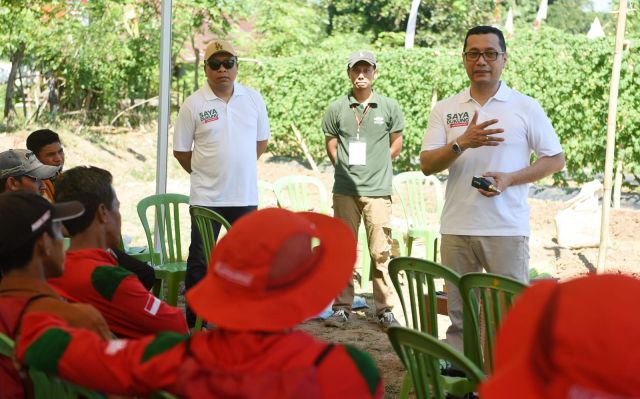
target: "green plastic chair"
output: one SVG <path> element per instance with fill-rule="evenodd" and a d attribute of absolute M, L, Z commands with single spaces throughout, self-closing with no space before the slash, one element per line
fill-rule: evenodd
<path fill-rule="evenodd" d="M 181 194 L 156 194 L 142 199 L 137 206 L 137 211 L 147 239 L 148 248 L 154 248 L 153 242 L 154 232 L 151 228 L 147 216 L 147 210 L 153 206 L 159 236 L 160 262 L 154 264 L 156 278 L 161 280 L 161 284 L 157 284 L 153 291 L 156 296 L 161 297 L 163 292 L 162 285 L 166 286 L 167 292 L 165 302 L 173 306 L 177 306 L 179 283 L 185 279 L 186 269 L 186 261 L 183 257 L 181 242 L 180 225 L 180 213 L 179 209 L 181 204 L 188 205 L 189 197 Z"/>
<path fill-rule="evenodd" d="M 315 177 L 299 175 L 287 176 L 277 179 L 273 184 L 273 188 L 277 201 L 279 207 L 291 210 L 296 212 L 307 211 L 312 211 L 329 215 L 331 210 L 328 194 L 322 182 Z"/>
<path fill-rule="evenodd" d="M 277 207 L 278 203 L 277 199 L 275 195 L 274 188 L 273 184 L 262 180 L 258 180 L 258 208 L 261 209 L 273 207 Z"/>
<path fill-rule="evenodd" d="M 459 290 L 464 304 L 464 315 L 469 314 L 469 323 L 464 325 L 464 330 L 468 330 L 468 334 L 474 341 L 468 351 L 465 346 L 465 353 L 477 366 L 489 373 L 493 372 L 494 362 L 494 339 L 503 317 L 513 304 L 515 297 L 529 286 L 512 278 L 490 273 L 467 273 L 460 278 Z M 487 350 L 483 350 L 480 327 L 480 310 L 484 318 L 484 331 Z M 478 298 L 481 305 L 479 309 Z"/>
<path fill-rule="evenodd" d="M 402 206 L 407 226 L 407 256 L 411 255 L 413 243 L 416 238 L 424 239 L 427 260 L 436 261 L 439 235 L 439 220 L 444 204 L 444 199 L 442 185 L 435 176 L 425 176 L 420 172 L 404 172 L 393 177 L 393 185 Z"/>
<path fill-rule="evenodd" d="M 423 332 L 438 338 L 437 303 L 435 280 L 442 279 L 448 284 L 459 287 L 460 275 L 446 266 L 427 260 L 409 257 L 401 257 L 390 260 L 389 271 L 390 278 L 398 294 L 407 326 L 415 330 Z M 410 380 L 406 374 L 399 398 L 408 398 L 410 387 Z M 475 345 L 475 341 L 464 328 L 465 334 L 463 338 L 465 350 L 471 345 Z M 470 321 L 465 313 L 464 325 L 468 325 Z M 402 290 L 401 279 L 405 282 L 406 290 Z M 428 303 L 425 302 L 428 297 Z"/>
<path fill-rule="evenodd" d="M 223 217 L 214 211 L 203 207 L 193 206 L 190 209 L 190 213 L 199 231 L 203 244 L 204 253 L 208 268 L 209 262 L 216 243 L 216 238 L 212 222 L 215 222 L 219 224 L 228 232 L 231 226 L 229 222 Z M 203 322 L 201 318 L 197 317 L 193 330 L 195 332 L 201 330 Z"/>
<path fill-rule="evenodd" d="M 390 327 L 387 332 L 392 345 L 410 375 L 417 399 L 445 399 L 448 395 L 461 396 L 475 391 L 477 386 L 485 377 L 482 371 L 469 359 L 447 344 L 439 341 L 437 338 L 422 332 L 402 327 Z M 440 372 L 439 361 L 444 360 L 456 364 L 467 374 L 466 378 L 458 377 L 442 376 Z"/>

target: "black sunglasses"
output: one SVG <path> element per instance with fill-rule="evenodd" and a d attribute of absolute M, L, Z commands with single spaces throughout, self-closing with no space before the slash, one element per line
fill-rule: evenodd
<path fill-rule="evenodd" d="M 207 61 L 207 65 L 213 70 L 219 70 L 222 65 L 226 69 L 232 69 L 236 63 L 236 59 L 235 57 L 222 61 L 218 61 L 210 57 Z"/>

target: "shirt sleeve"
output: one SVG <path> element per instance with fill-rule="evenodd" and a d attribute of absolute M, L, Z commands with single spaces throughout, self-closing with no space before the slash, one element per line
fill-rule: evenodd
<path fill-rule="evenodd" d="M 338 138 L 340 131 L 339 124 L 334 105 L 330 104 L 325 113 L 322 120 L 322 129 L 325 135 L 325 136 Z"/>
<path fill-rule="evenodd" d="M 323 396 L 329 398 L 382 398 L 384 394 L 384 386 L 380 372 L 373 359 L 369 354 L 350 345 L 339 345 L 334 348 L 319 365 L 317 369 Z"/>
<path fill-rule="evenodd" d="M 118 327 L 123 331 L 115 331 L 116 326 L 112 326 L 112 330 L 117 333 L 129 337 L 138 337 L 163 331 L 171 331 L 184 334 L 188 332 L 185 318 L 181 309 L 169 305 L 162 301 L 146 290 L 134 275 L 130 275 L 121 281 L 112 298 L 112 306 L 119 311 L 118 320 Z"/>
<path fill-rule="evenodd" d="M 437 104 L 431 111 L 426 130 L 425 131 L 421 151 L 426 151 L 441 148 L 447 144 L 447 137 L 444 123 L 443 122 L 442 113 L 439 106 Z"/>
<path fill-rule="evenodd" d="M 192 148 L 196 126 L 189 104 L 185 102 L 181 107 L 176 118 L 174 129 L 173 146 L 173 151 L 188 152 L 192 151 Z"/>
<path fill-rule="evenodd" d="M 548 117 L 538 102 L 531 98 L 530 110 L 528 113 L 529 119 L 527 129 L 529 143 L 530 147 L 538 157 L 553 156 L 563 152 L 559 139 Z"/>
<path fill-rule="evenodd" d="M 157 390 L 163 390 L 175 384 L 177 372 L 185 357 L 185 342 L 189 336 L 172 333 L 165 333 L 136 340 L 103 340 L 92 331 L 70 327 L 64 320 L 51 314 L 40 312 L 32 312 L 24 316 L 21 333 L 16 346 L 16 357 L 19 362 L 40 371 L 59 376 L 64 379 L 92 390 L 111 394 L 128 395 L 145 395 Z"/>
<path fill-rule="evenodd" d="M 258 109 L 258 118 L 257 129 L 258 127 L 257 136 L 257 141 L 262 141 L 270 139 L 270 127 L 269 123 L 268 114 L 265 102 L 260 94 L 256 92 L 257 101 Z"/>
<path fill-rule="evenodd" d="M 389 133 L 394 133 L 401 132 L 405 127 L 405 121 L 403 112 L 401 107 L 396 100 L 392 100 L 392 107 L 391 105 L 392 113 L 389 128 Z"/>

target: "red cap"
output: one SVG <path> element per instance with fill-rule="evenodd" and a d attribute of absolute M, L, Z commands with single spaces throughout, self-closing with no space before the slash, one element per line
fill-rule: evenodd
<path fill-rule="evenodd" d="M 310 212 L 294 213 L 284 209 L 270 208 L 251 213 L 239 219 L 215 247 L 210 262 L 207 276 L 186 294 L 188 303 L 196 314 L 222 328 L 243 331 L 278 331 L 292 327 L 317 314 L 328 305 L 347 284 L 352 275 L 356 257 L 356 240 L 348 226 L 338 219 Z M 312 249 L 313 238 L 319 239 L 319 246 Z"/>
<path fill-rule="evenodd" d="M 622 275 L 592 275 L 559 284 L 549 281 L 537 283 L 523 293 L 507 316 L 497 336 L 494 373 L 489 380 L 482 385 L 480 391 L 482 398 L 562 399 L 609 399 L 640 398 L 640 312 L 637 307 L 640 303 L 640 280 Z"/>

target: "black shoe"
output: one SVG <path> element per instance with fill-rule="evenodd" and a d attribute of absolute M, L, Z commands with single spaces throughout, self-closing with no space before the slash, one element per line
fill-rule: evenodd
<path fill-rule="evenodd" d="M 440 372 L 442 376 L 459 377 L 465 378 L 467 377 L 465 372 L 458 368 L 456 366 L 449 362 L 441 359 L 440 362 Z"/>

